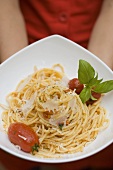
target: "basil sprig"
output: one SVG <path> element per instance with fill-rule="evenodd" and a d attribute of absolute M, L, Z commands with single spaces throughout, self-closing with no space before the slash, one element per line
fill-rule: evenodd
<path fill-rule="evenodd" d="M 84 84 L 84 88 L 81 92 L 80 95 L 79 95 L 83 103 L 84 103 L 90 99 L 95 100 L 95 97 L 94 99 L 91 93 L 93 91 L 99 93 L 106 93 L 112 90 L 113 90 L 113 80 L 110 80 L 102 82 L 104 80 L 102 79 L 98 80 L 98 73 L 96 73 L 94 69 L 87 61 L 80 59 L 79 61 L 78 78 L 81 84 Z"/>

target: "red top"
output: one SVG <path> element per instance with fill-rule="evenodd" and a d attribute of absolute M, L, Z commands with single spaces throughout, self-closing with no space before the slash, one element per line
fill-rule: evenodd
<path fill-rule="evenodd" d="M 20 0 L 20 6 L 24 15 L 26 24 L 27 31 L 28 33 L 29 43 L 32 43 L 38 40 L 53 34 L 58 34 L 63 36 L 81 45 L 86 48 L 87 48 L 88 41 L 94 24 L 99 14 L 103 0 L 51 0 Z"/>

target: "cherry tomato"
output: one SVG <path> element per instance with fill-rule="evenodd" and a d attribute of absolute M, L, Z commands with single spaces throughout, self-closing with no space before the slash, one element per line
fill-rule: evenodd
<path fill-rule="evenodd" d="M 93 91 L 91 93 L 94 98 L 97 99 L 97 100 L 95 100 L 89 99 L 86 103 L 87 105 L 91 104 L 91 105 L 99 99 L 101 96 L 101 94 L 99 93 L 97 93 Z"/>
<path fill-rule="evenodd" d="M 10 124 L 9 128 L 8 129 L 8 136 L 10 141 L 14 144 L 20 146 L 21 150 L 23 150 L 25 152 L 32 152 L 33 154 L 34 150 L 38 151 L 39 143 L 38 137 L 37 135 L 32 128 L 23 123 L 16 122 L 18 123 L 14 123 Z"/>
<path fill-rule="evenodd" d="M 96 92 L 92 91 L 92 96 L 97 99 L 99 99 L 101 96 L 101 94 Z"/>
<path fill-rule="evenodd" d="M 79 80 L 77 79 L 79 78 L 74 78 L 70 80 L 68 84 L 70 89 L 72 90 L 76 89 L 75 93 L 76 92 L 77 94 L 81 94 L 79 93 L 83 90 L 84 86 L 85 85 L 81 84 Z"/>

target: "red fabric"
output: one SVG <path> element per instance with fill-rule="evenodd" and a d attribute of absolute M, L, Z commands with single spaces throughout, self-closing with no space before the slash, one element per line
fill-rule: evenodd
<path fill-rule="evenodd" d="M 94 24 L 99 14 L 103 0 L 52 0 L 20 0 L 20 5 L 23 15 L 25 19 L 27 31 L 28 33 L 29 43 L 32 43 L 38 40 L 53 34 L 58 34 L 70 39 L 71 40 L 87 48 L 88 41 Z"/>

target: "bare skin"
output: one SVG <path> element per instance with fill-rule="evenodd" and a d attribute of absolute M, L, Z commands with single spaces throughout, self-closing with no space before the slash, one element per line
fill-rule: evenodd
<path fill-rule="evenodd" d="M 6 0 L 0 0 L 0 62 L 2 62 L 12 55 L 13 54 L 18 51 L 24 47 L 28 45 L 27 33 L 26 32 L 24 20 L 20 10 L 19 4 L 18 0 L 10 0 L 12 1 Z"/>
<path fill-rule="evenodd" d="M 113 70 L 113 0 L 104 0 L 103 6 L 99 16 L 93 29 L 90 39 L 88 47 L 88 50 L 95 54 L 97 56 L 102 60 Z"/>

